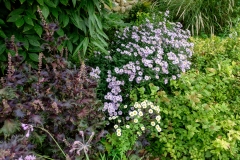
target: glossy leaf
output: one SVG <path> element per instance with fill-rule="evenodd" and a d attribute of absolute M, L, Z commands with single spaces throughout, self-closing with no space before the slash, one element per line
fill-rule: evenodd
<path fill-rule="evenodd" d="M 68 0 L 60 0 L 61 3 L 66 6 L 68 4 Z"/>
<path fill-rule="evenodd" d="M 47 19 L 47 18 L 49 14 L 49 8 L 46 6 L 42 6 L 41 11 L 42 9 L 42 13 L 45 19 Z"/>
<path fill-rule="evenodd" d="M 39 62 L 39 55 L 35 53 L 29 53 L 29 58 L 34 61 L 37 62 Z"/>
<path fill-rule="evenodd" d="M 24 26 L 23 32 L 26 32 L 33 28 L 33 26 L 26 24 Z"/>
<path fill-rule="evenodd" d="M 7 21 L 8 22 L 15 22 L 23 16 L 20 15 L 14 15 L 10 17 Z"/>
<path fill-rule="evenodd" d="M 3 31 L 1 29 L 0 32 L 0 37 L 4 38 L 8 38 L 7 37 Z"/>
<path fill-rule="evenodd" d="M 44 29 L 40 26 L 41 25 L 35 24 L 34 29 L 39 36 L 40 37 L 41 37 L 43 30 Z"/>
<path fill-rule="evenodd" d="M 24 21 L 28 24 L 32 26 L 34 26 L 32 19 L 28 16 L 24 16 Z"/>
<path fill-rule="evenodd" d="M 22 14 L 24 11 L 24 9 L 20 8 L 18 9 L 16 9 L 12 11 L 9 15 L 9 16 L 18 15 Z"/>
<path fill-rule="evenodd" d="M 44 5 L 44 0 L 37 0 L 37 1 L 40 5 Z"/>
<path fill-rule="evenodd" d="M 19 27 L 23 26 L 24 22 L 24 20 L 25 19 L 22 18 L 18 19 L 15 23 L 18 28 L 21 28 Z"/>

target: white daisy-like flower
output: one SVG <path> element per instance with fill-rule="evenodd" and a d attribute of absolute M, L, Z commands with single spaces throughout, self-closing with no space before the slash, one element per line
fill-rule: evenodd
<path fill-rule="evenodd" d="M 153 113 L 153 110 L 151 109 L 150 108 L 148 112 L 151 114 Z"/>
<path fill-rule="evenodd" d="M 145 101 L 144 100 L 141 104 L 142 107 L 145 108 L 147 107 L 147 105 Z"/>
<path fill-rule="evenodd" d="M 129 113 L 130 117 L 133 117 L 134 115 L 134 113 L 130 111 Z"/>
<path fill-rule="evenodd" d="M 141 126 L 141 130 L 144 131 L 145 131 L 145 127 L 143 126 Z"/>
<path fill-rule="evenodd" d="M 121 123 L 121 120 L 118 120 L 118 123 Z"/>
<path fill-rule="evenodd" d="M 140 110 L 138 114 L 140 117 L 143 116 L 143 112 L 141 111 Z"/>
<path fill-rule="evenodd" d="M 128 125 L 126 125 L 126 128 L 129 129 L 131 127 Z"/>
<path fill-rule="evenodd" d="M 118 127 L 118 125 L 114 125 L 114 128 L 117 129 Z"/>
<path fill-rule="evenodd" d="M 121 132 L 117 132 L 117 136 L 121 136 Z"/>
<path fill-rule="evenodd" d="M 110 120 L 112 120 L 112 117 L 107 118 Z"/>
<path fill-rule="evenodd" d="M 141 132 L 137 132 L 137 133 L 140 137 L 142 134 Z"/>
<path fill-rule="evenodd" d="M 134 123 L 138 123 L 138 119 L 134 119 Z"/>
<path fill-rule="evenodd" d="M 151 124 L 153 126 L 157 125 L 156 124 L 156 123 L 152 121 Z"/>
<path fill-rule="evenodd" d="M 124 105 L 124 108 L 127 108 L 127 105 Z"/>
<path fill-rule="evenodd" d="M 121 133 L 121 129 L 118 128 L 116 131 L 117 133 Z"/>
<path fill-rule="evenodd" d="M 134 109 L 133 114 L 134 116 L 138 114 L 139 113 L 135 110 Z"/>
<path fill-rule="evenodd" d="M 159 122 L 161 120 L 161 116 L 159 114 L 157 117 L 156 115 L 156 120 Z"/>

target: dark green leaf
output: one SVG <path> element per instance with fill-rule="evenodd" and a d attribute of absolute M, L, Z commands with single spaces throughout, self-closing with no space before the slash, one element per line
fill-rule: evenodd
<path fill-rule="evenodd" d="M 34 26 L 32 19 L 28 16 L 24 16 L 24 21 L 28 24 Z"/>
<path fill-rule="evenodd" d="M 63 27 L 66 27 L 67 26 L 69 22 L 69 18 L 68 15 L 64 14 L 63 17 Z"/>
<path fill-rule="evenodd" d="M 94 17 L 96 22 L 97 22 L 98 27 L 102 30 L 102 24 L 100 20 L 96 15 L 95 13 L 93 16 Z"/>
<path fill-rule="evenodd" d="M 44 29 L 40 26 L 41 25 L 35 24 L 34 29 L 39 36 L 40 37 L 41 37 L 43 30 Z"/>
<path fill-rule="evenodd" d="M 108 52 L 103 46 L 102 48 L 102 44 L 96 41 L 91 41 L 91 43 L 100 49 L 102 50 L 100 51 L 106 52 L 104 53 L 108 54 Z"/>
<path fill-rule="evenodd" d="M 75 8 L 76 4 L 76 0 L 72 0 L 73 5 Z"/>
<path fill-rule="evenodd" d="M 5 23 L 1 18 L 0 20 L 0 25 L 6 24 Z"/>
<path fill-rule="evenodd" d="M 70 52 L 71 54 L 73 50 L 73 45 L 72 45 L 71 41 L 67 41 L 67 47 Z"/>
<path fill-rule="evenodd" d="M 9 10 L 11 10 L 11 4 L 9 0 L 5 1 L 4 0 L 5 7 Z"/>
<path fill-rule="evenodd" d="M 0 57 L 0 61 L 7 61 L 7 59 L 5 55 L 3 54 L 1 54 Z"/>
<path fill-rule="evenodd" d="M 61 3 L 66 6 L 68 4 L 68 0 L 60 0 Z"/>
<path fill-rule="evenodd" d="M 58 9 L 56 8 L 52 8 L 51 11 L 52 15 L 58 20 Z"/>
<path fill-rule="evenodd" d="M 24 24 L 24 20 L 25 19 L 22 18 L 18 19 L 15 23 L 15 25 L 19 28 Z"/>
<path fill-rule="evenodd" d="M 60 28 L 57 32 L 58 35 L 60 36 L 64 36 L 64 31 Z"/>
<path fill-rule="evenodd" d="M 1 29 L 0 32 L 0 37 L 4 38 L 8 38 L 7 37 L 3 31 Z"/>
<path fill-rule="evenodd" d="M 24 11 L 24 9 L 18 8 L 20 9 L 16 9 L 12 11 L 9 15 L 9 16 L 18 15 L 22 14 Z"/>
<path fill-rule="evenodd" d="M 7 21 L 8 22 L 15 22 L 23 16 L 20 15 L 14 15 L 10 17 Z"/>
<path fill-rule="evenodd" d="M 44 1 L 42 0 L 37 0 L 38 3 L 43 6 L 44 5 Z"/>
<path fill-rule="evenodd" d="M 0 47 L 0 55 L 5 51 L 6 47 L 6 45 L 5 44 L 1 44 Z"/>
<path fill-rule="evenodd" d="M 83 27 L 84 23 L 80 16 L 75 13 L 73 13 L 71 17 L 71 19 L 74 25 L 78 28 L 82 30 L 83 30 Z"/>
<path fill-rule="evenodd" d="M 29 43 L 27 39 L 27 37 L 23 37 L 25 38 L 20 38 L 19 41 L 24 43 L 23 44 L 23 45 L 26 50 L 30 49 L 29 48 Z"/>
<path fill-rule="evenodd" d="M 27 10 L 25 11 L 27 15 L 28 16 L 33 19 L 37 20 L 35 13 L 35 11 Z"/>
<path fill-rule="evenodd" d="M 88 37 L 85 37 L 84 41 L 83 39 L 83 53 L 85 56 L 88 46 L 89 42 L 89 38 Z"/>
<path fill-rule="evenodd" d="M 47 19 L 47 18 L 49 14 L 49 8 L 46 6 L 42 6 L 41 11 L 42 9 L 42 13 L 45 19 Z"/>
<path fill-rule="evenodd" d="M 39 62 L 39 55 L 35 53 L 29 53 L 29 57 L 32 61 Z"/>
<path fill-rule="evenodd" d="M 22 5 L 26 0 L 19 0 Z"/>
<path fill-rule="evenodd" d="M 39 47 L 40 45 L 39 40 L 38 42 L 38 37 L 34 36 L 25 36 L 27 37 L 30 44 L 34 46 Z"/>
<path fill-rule="evenodd" d="M 49 7 L 56 8 L 56 4 L 49 0 L 46 0 L 45 2 Z"/>
<path fill-rule="evenodd" d="M 23 32 L 29 31 L 29 30 L 33 28 L 33 26 L 26 24 L 24 26 Z"/>

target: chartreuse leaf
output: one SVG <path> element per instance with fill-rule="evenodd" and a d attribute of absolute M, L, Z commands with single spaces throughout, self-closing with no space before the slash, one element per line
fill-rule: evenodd
<path fill-rule="evenodd" d="M 47 6 L 43 6 L 41 7 L 42 13 L 45 19 L 47 19 L 47 18 L 49 14 L 49 8 Z"/>
<path fill-rule="evenodd" d="M 37 62 L 39 62 L 39 55 L 35 53 L 29 53 L 29 58 L 34 61 Z"/>
<path fill-rule="evenodd" d="M 24 20 L 25 19 L 22 18 L 18 19 L 15 23 L 15 25 L 19 28 L 24 24 Z"/>
<path fill-rule="evenodd" d="M 6 119 L 4 122 L 4 124 L 2 128 L 0 129 L 0 133 L 1 133 L 5 136 L 3 137 L 7 137 L 13 134 L 17 131 L 20 130 L 20 123 L 19 125 L 18 121 L 10 119 Z"/>

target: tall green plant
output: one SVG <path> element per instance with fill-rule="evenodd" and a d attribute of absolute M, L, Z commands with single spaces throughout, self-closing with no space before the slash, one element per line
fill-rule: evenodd
<path fill-rule="evenodd" d="M 64 44 L 56 49 L 61 50 L 64 46 L 75 58 L 79 51 L 82 57 L 84 56 L 88 49 L 93 50 L 95 48 L 106 52 L 107 51 L 103 48 L 107 46 L 106 40 L 107 38 L 106 34 L 103 32 L 102 17 L 106 10 L 103 8 L 103 4 L 111 5 L 111 0 L 83 0 L 79 1 L 75 0 L 55 0 L 51 1 L 47 0 L 36 0 L 38 1 L 30 0 L 0 0 L 0 37 L 4 39 L 0 40 L 0 62 L 2 73 L 6 67 L 3 62 L 7 61 L 8 47 L 5 46 L 5 40 L 15 34 L 15 39 L 19 44 L 23 44 L 23 46 L 19 53 L 27 61 L 33 66 L 37 67 L 35 62 L 38 62 L 38 56 L 36 53 L 43 51 L 44 46 L 40 46 L 43 35 L 43 30 L 40 18 L 36 12 L 37 10 L 37 6 L 40 6 L 43 15 L 45 19 L 49 19 L 51 21 L 55 20 L 56 22 L 49 25 L 56 30 L 59 36 L 63 36 L 66 35 L 68 39 Z"/>
<path fill-rule="evenodd" d="M 216 33 L 223 31 L 224 27 L 228 26 L 232 26 L 233 17 L 233 13 L 237 10 L 237 6 L 238 1 L 236 0 L 158 0 L 160 10 L 164 11 L 165 10 L 169 10 L 172 15 L 173 19 L 182 23 L 185 28 L 191 30 L 192 34 L 194 34 L 198 35 L 200 32 L 211 33 L 211 34 Z"/>

